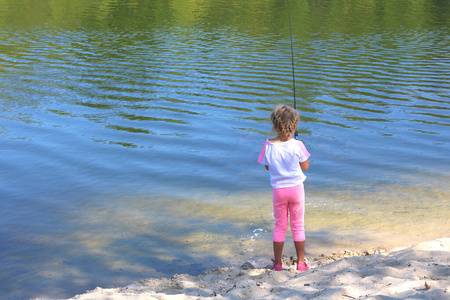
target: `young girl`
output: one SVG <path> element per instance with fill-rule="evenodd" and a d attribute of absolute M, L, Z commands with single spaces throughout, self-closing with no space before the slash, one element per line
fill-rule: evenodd
<path fill-rule="evenodd" d="M 270 116 L 273 125 L 273 129 L 277 132 L 277 137 L 267 140 L 264 145 L 258 160 L 259 163 L 263 164 L 270 174 L 270 180 L 273 190 L 273 204 L 275 223 L 273 238 L 274 260 L 273 270 L 282 271 L 282 254 L 288 223 L 288 212 L 290 216 L 290 224 L 297 256 L 298 260 L 297 271 L 307 271 L 309 267 L 304 260 L 305 244 L 304 221 L 304 213 L 305 199 L 303 183 L 306 177 L 303 172 L 309 169 L 309 154 L 302 142 L 291 138 L 292 135 L 296 129 L 299 119 L 297 111 L 289 106 L 283 105 L 278 105 L 273 110 Z"/>

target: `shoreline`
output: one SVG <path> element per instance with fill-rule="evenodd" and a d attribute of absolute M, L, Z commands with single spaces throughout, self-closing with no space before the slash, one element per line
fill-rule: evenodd
<path fill-rule="evenodd" d="M 292 297 L 296 299 L 381 299 L 385 297 L 432 299 L 442 299 L 450 297 L 450 238 L 442 238 L 427 242 L 423 242 L 407 247 L 394 249 L 390 251 L 381 250 L 369 251 L 343 251 L 329 255 L 322 255 L 308 262 L 311 269 L 305 272 L 297 272 L 292 258 L 284 257 L 283 271 L 278 272 L 265 268 L 256 268 L 249 262 L 236 266 L 222 268 L 218 267 L 197 276 L 182 274 L 176 274 L 170 278 L 149 278 L 137 281 L 125 287 L 110 288 L 104 289 L 100 287 L 72 297 L 70 300 L 129 299 L 284 299 Z"/>

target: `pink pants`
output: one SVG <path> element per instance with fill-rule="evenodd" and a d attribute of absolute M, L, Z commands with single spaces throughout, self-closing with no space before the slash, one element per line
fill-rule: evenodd
<path fill-rule="evenodd" d="M 273 238 L 273 242 L 284 242 L 288 224 L 288 213 L 290 216 L 290 224 L 294 242 L 300 242 L 305 241 L 304 224 L 305 197 L 303 183 L 297 186 L 285 188 L 273 189 L 273 204 L 275 223 Z"/>

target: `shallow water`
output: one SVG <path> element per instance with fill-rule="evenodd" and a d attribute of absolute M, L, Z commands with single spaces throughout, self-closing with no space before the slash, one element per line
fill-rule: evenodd
<path fill-rule="evenodd" d="M 5 298 L 69 297 L 95 287 L 124 285 L 139 278 L 187 273 L 197 274 L 213 266 L 235 264 L 248 260 L 263 267 L 271 256 L 271 192 L 267 173 L 256 161 L 265 139 L 272 134 L 268 116 L 277 103 L 293 104 L 290 42 L 286 3 L 274 1 L 109 1 L 42 1 L 31 4 L 26 1 L 0 1 L 0 139 L 0 288 Z M 312 155 L 306 183 L 308 256 L 336 250 L 403 246 L 449 234 L 449 149 L 450 73 L 448 1 L 402 1 L 395 2 L 325 1 L 291 1 L 297 107 L 301 113 L 300 136 Z M 293 254 L 292 245 L 286 245 L 286 254 Z"/>

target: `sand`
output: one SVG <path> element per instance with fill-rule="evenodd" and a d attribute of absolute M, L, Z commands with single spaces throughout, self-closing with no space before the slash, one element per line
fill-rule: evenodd
<path fill-rule="evenodd" d="M 324 255 L 309 262 L 311 269 L 305 272 L 297 272 L 292 258 L 284 258 L 283 271 L 277 272 L 265 268 L 261 269 L 254 268 L 250 262 L 239 266 L 213 269 L 200 276 L 175 275 L 171 278 L 151 278 L 137 281 L 127 287 L 104 289 L 99 287 L 71 299 L 219 299 L 450 299 L 450 238 L 443 238 L 432 241 L 420 243 L 406 248 L 392 250 L 388 252 L 379 251 L 373 252 L 355 252 L 345 251 L 329 256 Z"/>

